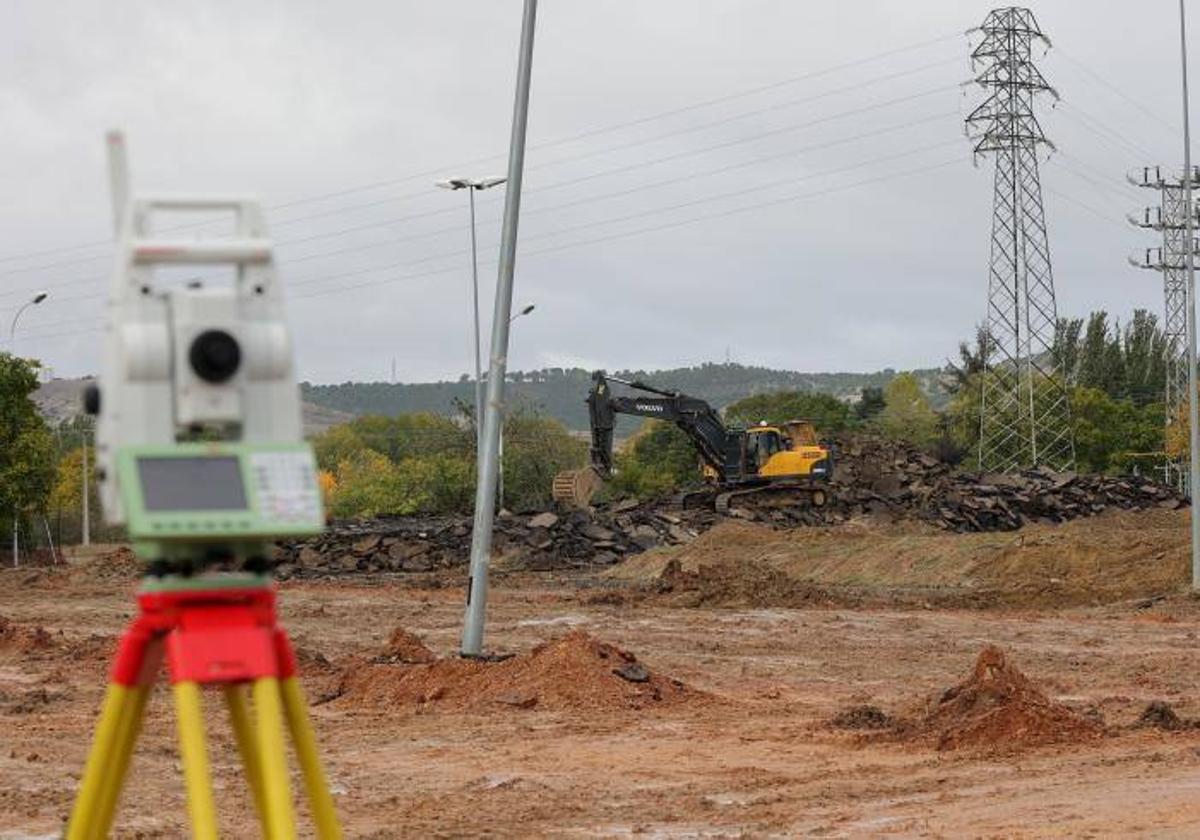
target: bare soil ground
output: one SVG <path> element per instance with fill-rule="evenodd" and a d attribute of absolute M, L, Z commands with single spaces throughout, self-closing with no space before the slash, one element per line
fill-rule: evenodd
<path fill-rule="evenodd" d="M 1186 513 L 1148 512 L 999 535 L 954 536 L 901 525 L 781 532 L 719 528 L 691 545 L 643 557 L 600 579 L 520 576 L 500 580 L 491 599 L 489 643 L 517 656 L 492 665 L 454 659 L 462 611 L 461 581 L 394 577 L 285 584 L 281 590 L 284 620 L 299 648 L 305 682 L 344 827 L 350 837 L 1151 836 L 1195 836 L 1200 830 L 1200 652 L 1200 605 L 1184 593 Z M 114 638 L 132 614 L 133 565 L 81 559 L 68 568 L 0 571 L 0 838 L 44 836 L 61 830 L 84 759 Z M 122 803 L 117 837 L 154 838 L 186 835 L 185 802 L 167 693 L 157 692 Z M 211 700 L 210 737 L 218 802 L 226 837 L 258 836 L 228 728 Z"/>

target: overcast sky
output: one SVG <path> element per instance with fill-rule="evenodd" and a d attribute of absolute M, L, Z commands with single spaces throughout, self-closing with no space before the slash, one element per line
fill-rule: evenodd
<path fill-rule="evenodd" d="M 555 366 L 661 368 L 723 360 L 808 371 L 859 371 L 939 365 L 984 312 L 991 203 L 991 162 L 972 163 L 961 119 L 983 96 L 979 87 L 958 87 L 970 77 L 968 28 L 980 24 L 992 4 L 970 0 L 795 2 L 788 0 L 542 0 L 537 27 L 525 191 L 516 269 L 516 302 L 538 308 L 514 325 L 510 370 Z M 342 2 L 11 2 L 0 32 L 0 317 L 5 342 L 14 308 L 40 287 L 52 296 L 22 316 L 16 347 L 66 377 L 96 372 L 99 318 L 111 263 L 111 223 L 102 137 L 111 126 L 127 132 L 135 190 L 254 192 L 266 203 L 295 331 L 301 377 L 316 382 L 388 379 L 393 358 L 401 382 L 455 377 L 472 368 L 467 196 L 434 188 L 439 177 L 503 174 L 510 130 L 521 0 Z M 1032 6 L 1055 47 L 1038 64 L 1063 97 L 1056 109 L 1043 101 L 1043 126 L 1060 150 L 1042 165 L 1060 314 L 1163 308 L 1159 276 L 1129 267 L 1125 258 L 1154 237 L 1123 222 L 1124 214 L 1156 198 L 1123 182 L 1132 167 L 1181 161 L 1175 0 L 1044 0 Z M 492 307 L 503 188 L 479 201 L 480 266 L 486 331 Z"/>

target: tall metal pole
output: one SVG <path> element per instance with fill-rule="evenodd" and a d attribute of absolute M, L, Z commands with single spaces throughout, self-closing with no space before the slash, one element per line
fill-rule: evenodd
<path fill-rule="evenodd" d="M 481 656 L 486 609 L 489 558 L 491 546 L 498 465 L 499 438 L 502 419 L 515 260 L 522 182 L 537 0 L 524 0 L 519 60 L 510 145 L 500 258 L 493 320 L 491 351 L 484 420 L 483 448 L 478 463 L 477 484 L 467 602 L 461 648 L 462 656 Z"/>
<path fill-rule="evenodd" d="M 90 546 L 90 511 L 89 488 L 88 448 L 87 431 L 85 427 L 82 437 L 82 474 L 81 478 L 82 496 L 82 546 Z"/>
<path fill-rule="evenodd" d="M 1188 345 L 1190 483 L 1189 490 L 1192 501 L 1191 513 L 1192 588 L 1200 590 L 1200 515 L 1195 506 L 1196 493 L 1200 485 L 1200 410 L 1197 400 L 1197 346 L 1195 300 L 1195 281 L 1193 261 L 1194 235 L 1192 192 L 1193 177 L 1190 147 L 1190 116 L 1188 88 L 1186 20 L 1184 0 L 1179 0 L 1182 77 L 1184 142 L 1185 241 L 1184 246 L 1185 268 L 1187 280 L 1187 323 Z"/>
<path fill-rule="evenodd" d="M 475 419 L 477 435 L 477 457 L 482 450 L 483 428 L 483 412 L 484 398 L 482 378 L 479 297 L 478 267 L 477 260 L 475 198 L 476 186 L 468 186 L 470 211 L 474 320 L 475 376 Z"/>
<path fill-rule="evenodd" d="M 10 349 L 14 360 L 17 358 L 15 332 L 19 319 L 26 309 L 41 302 L 47 296 L 45 292 L 40 292 L 32 299 L 17 309 L 10 325 Z M 12 527 L 12 564 L 14 568 L 19 567 L 19 511 L 14 508 Z"/>

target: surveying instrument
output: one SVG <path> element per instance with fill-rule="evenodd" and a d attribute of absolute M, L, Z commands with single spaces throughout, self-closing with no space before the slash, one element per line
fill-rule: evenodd
<path fill-rule="evenodd" d="M 259 202 L 246 197 L 130 196 L 124 138 L 113 132 L 107 140 L 117 244 L 101 379 L 86 395 L 87 410 L 97 416 L 97 473 L 106 520 L 124 525 L 145 571 L 137 596 L 139 612 L 120 639 L 98 725 L 66 833 L 67 840 L 99 840 L 109 833 L 151 691 L 164 662 L 173 690 L 192 837 L 205 840 L 218 837 L 201 702 L 202 686 L 221 690 L 264 838 L 289 840 L 297 835 L 285 748 L 285 728 L 292 738 L 316 832 L 322 840 L 341 836 L 299 682 L 294 651 L 276 617 L 274 585 L 268 575 L 271 540 L 319 534 L 324 518 L 313 453 L 301 437 L 300 407 L 282 295 Z M 215 212 L 232 219 L 233 234 L 220 238 L 163 238 L 154 223 L 173 213 L 206 223 Z M 182 285 L 156 284 L 156 269 L 175 265 L 222 267 L 233 282 L 209 287 L 194 279 Z"/>

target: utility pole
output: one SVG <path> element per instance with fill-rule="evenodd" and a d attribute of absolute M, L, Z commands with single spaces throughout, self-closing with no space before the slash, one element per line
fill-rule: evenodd
<path fill-rule="evenodd" d="M 1185 237 L 1184 250 L 1187 284 L 1187 328 L 1188 340 L 1190 487 L 1194 490 L 1200 483 L 1200 410 L 1197 391 L 1197 340 L 1195 302 L 1194 251 L 1193 177 L 1184 177 L 1185 210 Z M 1184 0 L 1179 0 L 1182 85 L 1182 103 L 1184 134 L 1184 176 L 1192 176 L 1190 141 L 1190 116 L 1187 59 L 1186 17 Z M 1192 590 L 1200 589 L 1200 518 L 1193 502 L 1190 512 L 1192 567 Z"/>
<path fill-rule="evenodd" d="M 501 246 L 494 314 L 481 452 L 478 462 L 477 483 L 466 611 L 460 653 L 467 657 L 481 657 L 485 621 L 489 565 L 495 509 L 499 439 L 504 409 L 504 395 L 517 237 L 520 207 L 537 0 L 524 0 L 518 70 L 507 175 L 508 184 L 503 215 Z"/>
<path fill-rule="evenodd" d="M 1189 391 L 1188 308 L 1189 297 L 1186 267 L 1187 213 L 1185 178 L 1182 172 L 1177 177 L 1158 166 L 1148 166 L 1127 178 L 1132 185 L 1156 191 L 1159 195 L 1159 207 L 1145 207 L 1141 218 L 1130 216 L 1129 221 L 1136 226 L 1162 233 L 1162 246 L 1147 248 L 1130 258 L 1130 263 L 1137 267 L 1160 272 L 1163 276 L 1165 360 L 1166 373 L 1163 399 L 1165 411 L 1165 438 L 1169 443 L 1177 442 L 1189 432 L 1180 429 L 1184 420 Z M 1168 452 L 1164 466 L 1164 482 L 1189 495 L 1189 471 L 1181 458 Z M 1192 181 L 1200 176 L 1200 172 L 1192 171 Z"/>
<path fill-rule="evenodd" d="M 1043 92 L 1058 96 L 1031 60 L 1033 41 L 1049 42 L 1029 9 L 1010 7 L 992 10 L 979 30 L 984 36 L 971 55 L 973 65 L 983 65 L 974 80 L 991 93 L 965 120 L 977 155 L 990 154 L 995 160 L 992 232 L 982 390 L 978 463 L 980 470 L 1011 471 L 1024 467 L 1044 466 L 1056 470 L 1068 469 L 1075 463 L 1067 387 L 1053 351 L 1057 311 L 1037 157 L 1040 146 L 1054 147 L 1044 134 L 1034 112 L 1034 98 Z"/>

